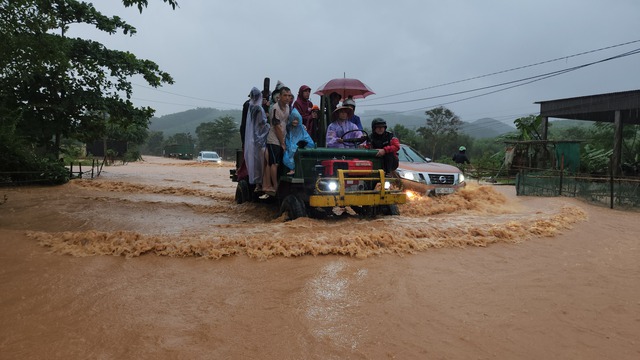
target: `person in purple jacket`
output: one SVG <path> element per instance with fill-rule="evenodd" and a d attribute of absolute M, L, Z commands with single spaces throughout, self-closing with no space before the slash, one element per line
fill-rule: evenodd
<path fill-rule="evenodd" d="M 342 105 L 344 106 L 337 107 L 333 115 L 338 117 L 327 127 L 326 142 L 326 147 L 331 148 L 354 148 L 358 145 L 349 143 L 344 143 L 343 139 L 351 139 L 358 138 L 363 135 L 356 125 L 349 121 L 349 117 L 353 116 L 353 111 L 350 107 Z M 343 135 L 350 131 L 352 131 L 345 136 Z"/>

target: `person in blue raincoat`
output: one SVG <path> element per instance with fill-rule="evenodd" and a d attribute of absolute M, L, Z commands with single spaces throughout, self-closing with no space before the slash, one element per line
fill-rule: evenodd
<path fill-rule="evenodd" d="M 298 148 L 315 148 L 315 144 L 311 137 L 301 122 L 303 121 L 301 114 L 295 108 L 291 110 L 287 125 L 287 130 L 285 138 L 286 149 L 283 158 L 283 164 L 290 170 L 287 174 L 292 176 L 295 172 L 294 155 Z"/>

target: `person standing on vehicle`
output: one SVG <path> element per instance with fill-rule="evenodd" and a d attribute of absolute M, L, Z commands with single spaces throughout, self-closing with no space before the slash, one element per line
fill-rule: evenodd
<path fill-rule="evenodd" d="M 299 89 L 297 97 L 293 105 L 293 108 L 297 109 L 302 118 L 302 123 L 310 134 L 313 131 L 314 127 L 312 116 L 312 110 L 313 104 L 310 100 L 311 88 L 306 85 L 302 85 Z"/>
<path fill-rule="evenodd" d="M 339 93 L 334 91 L 330 94 L 329 95 L 329 106 L 328 113 L 333 114 L 333 113 L 336 109 L 337 108 L 342 97 Z"/>
<path fill-rule="evenodd" d="M 262 93 L 258 88 L 253 87 L 250 93 L 250 98 L 245 120 L 246 125 L 244 135 L 244 159 L 248 174 L 248 184 L 255 186 L 256 191 L 261 191 L 263 181 L 264 163 L 264 154 L 267 136 L 271 127 L 267 122 L 267 117 L 263 107 Z"/>
<path fill-rule="evenodd" d="M 348 119 L 353 115 L 353 109 L 347 106 L 339 106 L 333 113 L 334 117 L 338 117 L 327 127 L 326 142 L 326 147 L 331 148 L 354 148 L 358 145 L 343 142 L 346 139 L 352 139 L 361 137 L 362 133 L 355 124 L 351 123 Z M 345 136 L 348 131 L 349 133 Z"/>
<path fill-rule="evenodd" d="M 302 124 L 302 117 L 296 108 L 292 109 L 288 120 L 287 131 L 285 138 L 286 149 L 283 156 L 283 164 L 290 170 L 286 175 L 291 175 L 295 174 L 295 167 L 294 156 L 298 148 L 315 148 L 315 143 L 305 128 Z"/>
<path fill-rule="evenodd" d="M 270 130 L 267 137 L 266 158 L 263 185 L 263 191 L 268 192 L 275 192 L 278 185 L 278 166 L 282 163 L 283 154 L 286 149 L 285 141 L 286 131 L 286 125 L 290 112 L 289 102 L 290 104 L 292 96 L 290 89 L 285 86 L 280 89 L 278 100 L 270 110 L 269 116 L 270 126 Z"/>
<path fill-rule="evenodd" d="M 355 110 L 356 106 L 355 102 L 351 96 L 346 100 L 342 102 L 343 106 L 346 106 L 351 107 L 354 113 L 349 119 L 349 121 L 353 123 L 357 126 L 359 130 L 363 130 L 363 128 L 360 117 L 357 115 L 355 115 Z"/>
<path fill-rule="evenodd" d="M 466 154 L 466 147 L 464 146 L 460 146 L 459 149 L 458 153 L 454 154 L 452 158 L 453 161 L 457 164 L 464 166 L 465 163 L 470 164 L 469 158 Z"/>
<path fill-rule="evenodd" d="M 369 142 L 364 146 L 369 149 L 378 149 L 377 157 L 383 157 L 383 167 L 384 171 L 387 176 L 397 169 L 399 164 L 398 153 L 400 149 L 400 142 L 394 135 L 392 132 L 387 131 L 387 124 L 385 120 L 381 118 L 374 118 L 371 125 L 372 133 L 369 138 Z"/>

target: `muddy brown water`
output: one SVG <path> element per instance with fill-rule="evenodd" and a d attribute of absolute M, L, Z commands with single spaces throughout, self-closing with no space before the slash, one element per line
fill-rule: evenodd
<path fill-rule="evenodd" d="M 235 184 L 228 179 L 232 164 L 215 165 L 148 157 L 144 162 L 106 168 L 98 179 L 73 181 L 63 186 L 1 189 L 8 201 L 0 206 L 1 299 L 0 357 L 13 358 L 283 358 L 287 359 L 398 358 L 568 358 L 631 357 L 640 354 L 636 336 L 640 328 L 638 276 L 636 232 L 619 230 L 619 239 L 604 250 L 592 234 L 618 222 L 637 222 L 639 214 L 618 212 L 596 225 L 592 213 L 610 212 L 569 199 L 515 198 L 512 188 L 472 184 L 455 195 L 436 198 L 417 198 L 400 207 L 401 216 L 362 219 L 350 216 L 320 220 L 306 218 L 289 221 L 276 217 L 275 204 L 234 204 Z M 596 309 L 608 319 L 591 314 Z"/>

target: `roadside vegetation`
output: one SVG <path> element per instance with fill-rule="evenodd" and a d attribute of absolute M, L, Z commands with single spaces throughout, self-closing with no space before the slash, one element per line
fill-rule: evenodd
<path fill-rule="evenodd" d="M 85 24 L 112 35 L 119 33 L 126 36 L 133 36 L 137 30 L 117 16 L 106 16 L 95 9 L 92 4 L 73 0 L 0 0 L 0 38 L 0 149 L 3 155 L 0 159 L 0 182 L 5 184 L 28 183 L 32 182 L 58 184 L 68 181 L 64 160 L 77 157 L 77 143 L 86 144 L 106 139 L 141 144 L 146 141 L 148 124 L 155 111 L 151 108 L 134 106 L 131 101 L 133 76 L 140 76 L 152 87 L 173 83 L 172 77 L 152 61 L 138 58 L 132 53 L 109 49 L 94 40 L 65 36 L 71 26 Z M 147 5 L 147 0 L 123 0 L 123 7 L 136 6 L 141 13 Z M 175 9 L 176 0 L 163 0 Z"/>

